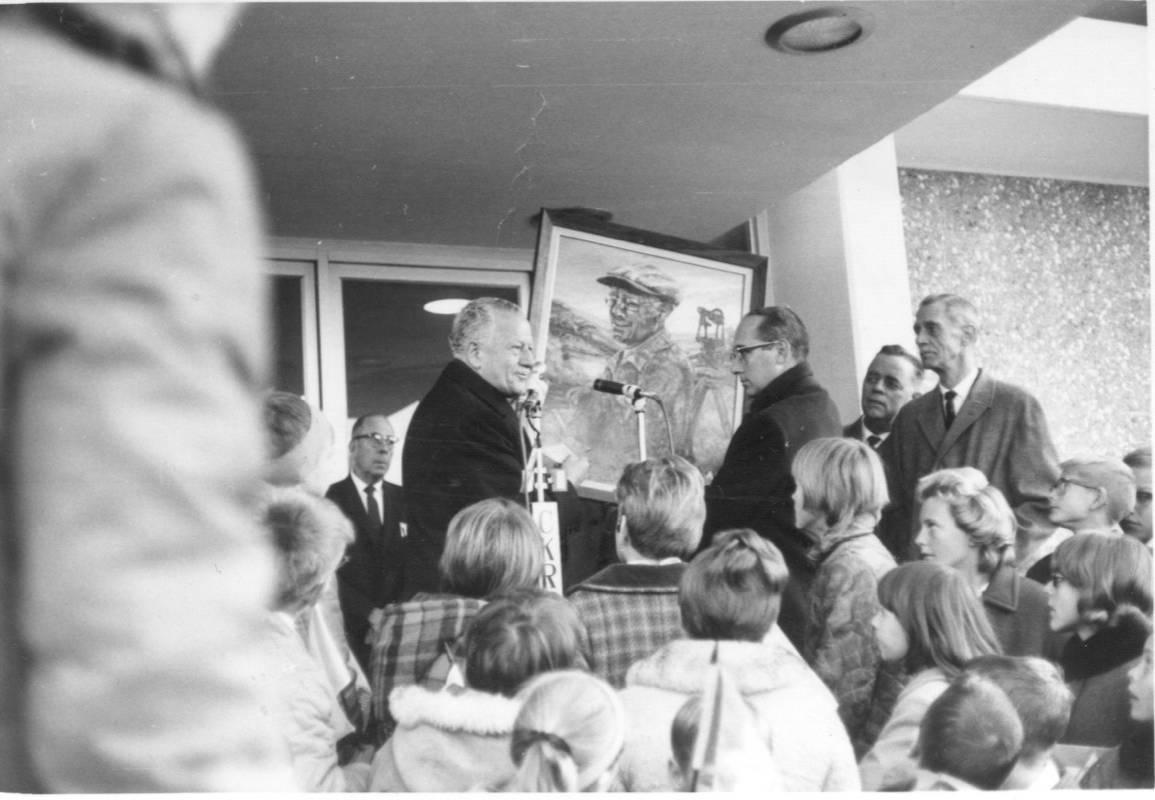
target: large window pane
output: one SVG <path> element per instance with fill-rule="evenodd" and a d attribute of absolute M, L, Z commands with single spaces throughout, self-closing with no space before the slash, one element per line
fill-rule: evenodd
<path fill-rule="evenodd" d="M 373 411 L 392 414 L 421 399 L 430 388 L 450 357 L 447 341 L 453 316 L 433 314 L 422 309 L 430 301 L 451 298 L 471 299 L 486 296 L 500 297 L 518 303 L 518 291 L 513 287 L 344 279 L 342 285 L 347 403 L 347 414 L 351 419 Z"/>
<path fill-rule="evenodd" d="M 305 393 L 304 376 L 302 314 L 302 277 L 273 275 L 271 279 L 271 291 L 273 346 L 273 388 L 301 395 Z"/>

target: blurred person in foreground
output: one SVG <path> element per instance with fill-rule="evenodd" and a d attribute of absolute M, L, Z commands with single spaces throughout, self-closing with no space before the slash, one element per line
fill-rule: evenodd
<path fill-rule="evenodd" d="M 195 95 L 236 13 L 230 5 L 28 5 L 0 8 L 0 247 L 3 383 L 0 502 L 6 536 L 0 562 L 0 791 L 107 792 L 291 791 L 295 786 L 280 739 L 260 710 L 268 701 L 253 676 L 267 672 L 259 632 L 273 594 L 274 564 L 271 547 L 252 517 L 262 448 L 255 393 L 265 374 L 266 317 L 259 260 L 259 224 L 249 166 L 230 124 Z"/>

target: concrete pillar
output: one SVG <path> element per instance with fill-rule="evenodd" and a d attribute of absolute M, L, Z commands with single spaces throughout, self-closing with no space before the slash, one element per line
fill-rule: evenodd
<path fill-rule="evenodd" d="M 913 351 L 912 314 L 895 151 L 892 137 L 887 137 L 766 211 L 762 236 L 756 236 L 759 251 L 770 259 L 766 304 L 789 304 L 805 321 L 811 337 L 810 361 L 820 382 L 827 388 L 846 422 L 858 417 L 860 381 L 874 353 L 884 344 L 902 344 Z"/>

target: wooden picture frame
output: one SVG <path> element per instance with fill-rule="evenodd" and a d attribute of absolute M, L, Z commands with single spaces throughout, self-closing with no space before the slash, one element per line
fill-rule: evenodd
<path fill-rule="evenodd" d="M 690 459 L 708 476 L 720 465 L 731 435 L 741 418 L 744 396 L 729 368 L 728 355 L 735 326 L 744 314 L 763 304 L 767 277 L 767 260 L 761 256 L 623 226 L 580 211 L 543 209 L 534 266 L 530 318 L 549 388 L 543 407 L 543 444 L 562 444 L 591 461 L 591 470 L 581 488 L 581 495 L 609 501 L 623 466 L 638 459 L 639 447 L 635 415 L 628 399 L 592 391 L 596 377 L 637 385 L 662 399 L 645 403 L 648 456 L 666 455 L 672 438 L 675 452 Z"/>

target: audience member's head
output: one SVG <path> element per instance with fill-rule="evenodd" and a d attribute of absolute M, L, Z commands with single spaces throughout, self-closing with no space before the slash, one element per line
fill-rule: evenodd
<path fill-rule="evenodd" d="M 395 445 L 398 440 L 391 423 L 386 415 L 379 413 L 372 413 L 358 418 L 353 425 L 349 446 L 350 471 L 367 484 L 374 484 L 383 479 L 391 463 Z"/>
<path fill-rule="evenodd" d="M 874 433 L 883 433 L 889 431 L 892 423 L 899 410 L 911 400 L 919 396 L 924 370 L 920 360 L 900 345 L 887 345 L 882 347 L 869 365 L 863 380 L 860 403 L 864 421 L 868 430 Z"/>
<path fill-rule="evenodd" d="M 1131 469 L 1119 459 L 1080 457 L 1070 459 L 1061 463 L 1061 474 L 1050 491 L 1049 518 L 1051 522 L 1077 532 L 1111 529 L 1132 512 L 1136 503 L 1136 485 Z"/>
<path fill-rule="evenodd" d="M 750 529 L 736 529 L 718 532 L 711 546 L 702 552 L 689 564 L 680 581 L 678 597 L 684 629 L 690 638 L 699 639 L 761 641 L 775 624 L 780 607 L 781 595 L 789 576 L 782 554 L 775 546 Z"/>
<path fill-rule="evenodd" d="M 979 315 L 973 304 L 958 295 L 944 293 L 929 295 L 922 300 L 916 313 L 914 329 L 919 354 L 924 367 L 937 373 L 942 380 L 959 380 L 974 367 L 973 349 L 979 334 Z"/>
<path fill-rule="evenodd" d="M 762 730 L 757 710 L 735 689 L 720 704 L 721 717 L 718 721 L 712 765 L 705 765 L 701 774 L 695 775 L 694 755 L 702 729 L 703 694 L 692 695 L 681 706 L 673 719 L 670 732 L 671 756 L 668 766 L 670 784 L 675 791 L 759 792 L 783 792 L 780 773 L 766 742 L 766 733 Z"/>
<path fill-rule="evenodd" d="M 920 526 L 915 541 L 922 557 L 959 570 L 969 577 L 990 576 L 1003 564 L 1012 562 L 1015 533 L 1015 516 L 1001 491 L 990 484 L 981 471 L 970 467 L 934 471 L 917 482 L 916 493 L 920 503 L 919 518 Z"/>
<path fill-rule="evenodd" d="M 572 605 L 558 594 L 538 589 L 521 589 L 492 599 L 481 609 L 467 628 L 461 653 L 464 663 L 463 677 L 468 688 L 512 698 L 529 678 L 546 671 L 568 669 L 586 669 L 587 661 L 581 648 L 584 637 L 584 629 Z"/>
<path fill-rule="evenodd" d="M 518 306 L 504 299 L 485 297 L 470 301 L 454 318 L 449 339 L 449 345 L 454 356 L 473 370 L 500 393 L 507 397 L 516 397 L 525 393 L 534 368 L 534 345 L 530 324 Z"/>
<path fill-rule="evenodd" d="M 1023 728 L 1022 754 L 1004 785 L 1005 789 L 1027 789 L 1033 786 L 1037 778 L 1047 767 L 1054 747 L 1066 731 L 1074 698 L 1059 669 L 1054 663 L 1038 657 L 1016 657 L 1001 655 L 989 655 L 976 658 L 966 664 L 964 674 L 978 676 L 992 682 L 1002 690 L 1015 708 Z"/>
<path fill-rule="evenodd" d="M 543 575 L 544 553 L 541 534 L 529 513 L 519 504 L 504 498 L 492 498 L 475 503 L 459 511 L 451 520 L 446 534 L 445 545 L 439 563 L 442 591 L 464 597 L 483 598 L 515 589 L 535 586 Z"/>
<path fill-rule="evenodd" d="M 795 525 L 820 536 L 827 532 L 842 532 L 854 525 L 868 530 L 874 528 L 888 499 L 887 484 L 881 461 L 876 453 L 861 441 L 845 438 L 819 438 L 806 443 L 793 458 L 791 470 L 796 486 L 794 494 Z"/>
<path fill-rule="evenodd" d="M 619 557 L 626 562 L 640 558 L 658 560 L 670 557 L 682 557 L 693 553 L 698 547 L 705 518 L 704 484 L 700 471 L 681 456 L 669 456 L 626 465 L 616 489 L 618 512 L 617 548 Z"/>
<path fill-rule="evenodd" d="M 284 391 L 272 391 L 265 396 L 263 412 L 268 444 L 268 457 L 265 470 L 265 481 L 274 486 L 292 486 L 301 485 L 317 494 L 322 494 L 325 488 L 323 470 L 326 457 L 333 444 L 334 437 L 332 427 L 320 411 L 299 396 Z"/>
<path fill-rule="evenodd" d="M 1130 715 L 1133 721 L 1151 724 L 1155 718 L 1155 702 L 1152 697 L 1155 693 L 1155 685 L 1153 685 L 1153 668 L 1152 637 L 1149 633 L 1146 641 L 1142 657 L 1128 672 L 1129 685 Z"/>
<path fill-rule="evenodd" d="M 735 330 L 730 358 L 730 369 L 738 377 L 747 395 L 753 397 L 764 389 L 777 377 L 798 363 L 807 359 L 809 350 L 808 332 L 801 318 L 788 306 L 768 306 L 745 315 Z"/>
<path fill-rule="evenodd" d="M 1074 631 L 1084 638 L 1106 627 L 1114 627 L 1126 623 L 1140 625 L 1150 631 L 1152 607 L 1152 555 L 1149 549 L 1132 537 L 1098 533 L 1076 534 L 1062 543 L 1055 550 L 1052 562 L 1051 629 L 1061 632 Z"/>
<path fill-rule="evenodd" d="M 1023 728 L 1014 706 L 1002 690 L 992 682 L 977 676 L 963 675 L 932 702 L 921 722 L 918 744 L 920 769 L 952 777 L 980 790 L 994 790 L 1000 788 L 1015 766 L 1023 741 Z"/>
<path fill-rule="evenodd" d="M 624 746 L 626 721 L 623 708 L 616 692 L 601 679 L 586 672 L 574 670 L 545 672 L 530 680 L 519 693 L 521 708 L 514 723 L 511 740 L 511 757 L 518 770 L 507 790 L 521 792 L 567 792 L 606 791 L 616 775 L 617 764 Z"/>
<path fill-rule="evenodd" d="M 882 659 L 891 662 L 903 661 L 909 672 L 914 673 L 936 666 L 949 676 L 955 676 L 969 660 L 978 656 L 999 653 L 1000 649 L 978 596 L 960 572 L 937 563 L 923 561 L 902 564 L 884 574 L 878 583 L 878 597 L 882 608 L 872 620 Z"/>
<path fill-rule="evenodd" d="M 294 614 L 309 607 L 318 600 L 325 584 L 340 564 L 347 546 L 355 538 L 352 525 L 336 505 L 299 487 L 284 487 L 272 490 L 262 510 L 262 519 L 272 538 L 278 557 L 278 576 L 274 609 Z"/>
<path fill-rule="evenodd" d="M 1135 537 L 1146 544 L 1152 540 L 1152 480 L 1151 447 L 1148 445 L 1129 452 L 1122 460 L 1132 470 L 1136 488 L 1136 500 L 1134 510 L 1120 523 L 1125 533 Z"/>

